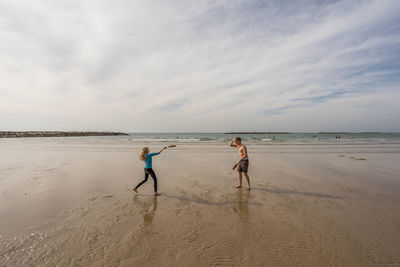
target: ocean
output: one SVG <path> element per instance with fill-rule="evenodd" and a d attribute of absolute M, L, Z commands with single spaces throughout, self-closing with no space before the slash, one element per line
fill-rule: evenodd
<path fill-rule="evenodd" d="M 171 144 L 198 143 L 212 144 L 213 143 L 227 143 L 237 136 L 241 137 L 243 142 L 247 144 L 278 145 L 306 144 L 310 145 L 314 144 L 351 145 L 355 144 L 359 145 L 386 144 L 400 144 L 400 133 L 284 133 L 275 134 L 273 133 L 267 133 L 263 134 L 259 133 L 252 134 L 248 133 L 244 134 L 216 133 L 130 133 L 126 136 L 95 136 L 73 137 L 47 137 L 13 138 L 6 138 L 0 139 L 0 143 L 19 142 L 23 139 L 25 144 L 28 138 L 31 143 L 50 141 L 49 142 L 65 143 L 76 142 L 80 143 L 129 144 L 129 143 L 136 144 L 163 143 Z"/>
<path fill-rule="evenodd" d="M 271 133 L 265 134 L 237 134 L 215 133 L 130 133 L 129 136 L 115 137 L 127 142 L 158 142 L 187 143 L 226 143 L 228 142 L 237 136 L 241 137 L 243 142 L 254 144 L 339 144 L 400 144 L 400 133 L 299 133 L 275 134 Z"/>

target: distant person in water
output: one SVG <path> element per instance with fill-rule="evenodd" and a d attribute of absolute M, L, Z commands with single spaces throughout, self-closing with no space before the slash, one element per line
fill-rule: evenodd
<path fill-rule="evenodd" d="M 238 162 L 234 165 L 233 169 L 238 168 L 238 174 L 239 184 L 234 188 L 242 188 L 242 175 L 243 173 L 246 178 L 248 186 L 248 190 L 250 190 L 250 180 L 247 172 L 248 172 L 249 161 L 247 152 L 247 148 L 243 143 L 242 145 L 241 138 L 237 137 L 231 141 L 229 145 L 232 147 L 237 147 L 238 149 L 239 154 L 240 158 Z"/>
<path fill-rule="evenodd" d="M 157 180 L 156 175 L 153 170 L 152 167 L 152 157 L 158 155 L 164 150 L 168 147 L 164 147 L 160 152 L 156 153 L 150 153 L 149 155 L 149 148 L 147 147 L 143 147 L 139 155 L 139 159 L 143 161 L 145 161 L 145 165 L 144 170 L 145 176 L 144 180 L 137 185 L 133 190 L 137 193 L 138 193 L 137 189 L 148 180 L 148 178 L 149 174 L 152 178 L 154 182 L 154 192 L 155 196 L 157 196 L 161 195 L 157 190 Z"/>

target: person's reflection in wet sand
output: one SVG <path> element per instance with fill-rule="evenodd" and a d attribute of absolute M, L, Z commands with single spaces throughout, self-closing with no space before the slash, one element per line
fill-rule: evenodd
<path fill-rule="evenodd" d="M 149 225 L 151 225 L 153 221 L 157 208 L 157 196 L 154 196 L 153 199 L 152 208 L 151 206 L 151 202 L 149 201 L 140 201 L 138 196 L 137 194 L 134 198 L 134 201 L 142 207 L 142 209 L 140 213 L 143 215 L 143 224 L 144 226 Z"/>
<path fill-rule="evenodd" d="M 145 225 L 149 225 L 152 224 L 153 219 L 155 215 L 157 207 L 157 198 L 155 195 L 153 198 L 153 207 L 152 209 L 147 211 L 148 212 L 143 213 L 143 221 Z"/>
<path fill-rule="evenodd" d="M 250 191 L 248 190 L 239 190 L 236 192 L 237 198 L 236 207 L 233 207 L 233 211 L 238 214 L 239 218 L 242 220 L 247 220 L 247 219 L 249 215 L 248 203 L 250 195 Z"/>

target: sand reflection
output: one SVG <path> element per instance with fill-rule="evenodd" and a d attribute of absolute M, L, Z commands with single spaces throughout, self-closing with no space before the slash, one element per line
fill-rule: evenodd
<path fill-rule="evenodd" d="M 248 190 L 238 190 L 236 193 L 236 206 L 235 206 L 232 208 L 235 213 L 242 219 L 247 220 L 249 216 L 249 207 L 248 209 L 250 195 L 250 191 Z"/>
<path fill-rule="evenodd" d="M 140 214 L 142 214 L 143 218 L 143 225 L 151 225 L 155 216 L 157 208 L 157 205 L 158 197 L 154 196 L 152 197 L 152 201 L 151 201 L 147 198 L 143 200 L 140 199 L 139 195 L 135 195 L 133 199 L 134 202 L 141 207 Z"/>

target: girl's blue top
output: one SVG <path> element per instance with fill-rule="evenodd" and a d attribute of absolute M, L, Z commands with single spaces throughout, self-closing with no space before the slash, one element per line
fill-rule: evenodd
<path fill-rule="evenodd" d="M 157 153 L 153 153 L 147 154 L 145 162 L 145 167 L 144 167 L 145 169 L 150 168 L 152 168 L 152 157 L 160 154 L 159 152 Z"/>

